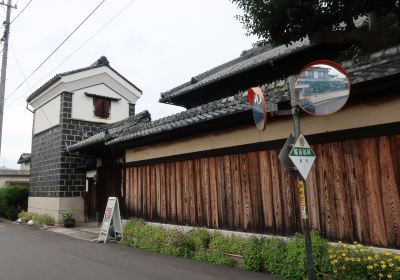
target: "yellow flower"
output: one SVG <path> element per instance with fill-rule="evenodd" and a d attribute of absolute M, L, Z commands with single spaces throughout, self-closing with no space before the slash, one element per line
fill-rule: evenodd
<path fill-rule="evenodd" d="M 393 267 L 394 265 L 395 264 L 391 263 L 390 262 L 389 267 Z"/>
<path fill-rule="evenodd" d="M 386 267 L 385 263 L 384 265 L 383 263 L 381 266 L 382 269 L 385 269 Z"/>
<path fill-rule="evenodd" d="M 396 260 L 400 260 L 400 255 L 396 255 L 395 258 Z"/>
<path fill-rule="evenodd" d="M 381 260 L 383 261 L 379 262 L 383 265 L 385 264 L 385 261 Z"/>
<path fill-rule="evenodd" d="M 372 257 L 370 256 L 369 255 L 367 259 L 369 260 L 372 260 Z"/>
<path fill-rule="evenodd" d="M 351 258 L 347 257 L 346 256 L 345 261 L 349 261 L 350 259 Z"/>
<path fill-rule="evenodd" d="M 373 266 L 376 267 L 379 265 L 375 263 L 374 262 Z"/>
<path fill-rule="evenodd" d="M 346 257 L 346 253 L 342 253 L 343 258 L 345 255 Z"/>
<path fill-rule="evenodd" d="M 384 255 L 387 256 L 391 256 L 393 254 L 390 252 L 385 252 Z"/>
<path fill-rule="evenodd" d="M 357 262 L 360 262 L 361 260 L 362 259 L 358 257 L 357 260 Z"/>
<path fill-rule="evenodd" d="M 392 278 L 392 274 L 389 273 L 387 276 L 387 278 L 390 278 L 388 279 Z"/>
<path fill-rule="evenodd" d="M 379 259 L 379 255 L 377 254 L 374 255 L 375 259 Z"/>
<path fill-rule="evenodd" d="M 342 244 L 342 241 L 338 241 L 339 244 Z"/>
<path fill-rule="evenodd" d="M 381 273 L 379 273 L 379 277 L 383 277 L 384 275 Z"/>
<path fill-rule="evenodd" d="M 367 268 L 368 270 L 372 270 L 373 268 L 373 266 L 372 265 L 368 265 Z"/>

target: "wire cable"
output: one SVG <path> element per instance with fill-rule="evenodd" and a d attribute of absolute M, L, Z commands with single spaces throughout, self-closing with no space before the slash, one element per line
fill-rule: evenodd
<path fill-rule="evenodd" d="M 36 88 L 43 80 L 44 80 L 48 78 L 48 76 L 62 65 L 67 61 L 80 50 L 91 40 L 96 36 L 103 30 L 111 23 L 131 5 L 135 0 L 131 0 L 128 4 L 123 7 L 103 25 L 85 41 L 77 48 L 71 53 L 61 62 L 55 67 L 50 71 L 32 87 Z M 11 103 L 7 106 L 9 107 L 15 104 L 18 100 L 24 96 L 24 94 L 23 94 L 19 96 Z"/>
<path fill-rule="evenodd" d="M 58 49 L 60 49 L 63 44 L 80 28 L 94 13 L 106 0 L 102 0 L 81 23 L 61 42 L 46 58 L 46 59 L 35 68 L 35 70 L 30 73 L 27 78 L 22 81 L 11 94 L 9 94 L 5 100 L 6 101 L 32 76 L 47 62 Z"/>
<path fill-rule="evenodd" d="M 25 10 L 31 3 L 33 0 L 30 0 L 24 7 L 14 18 L 14 19 L 11 20 L 10 24 L 12 24 Z M 16 4 L 17 6 L 18 2 L 18 0 Z"/>

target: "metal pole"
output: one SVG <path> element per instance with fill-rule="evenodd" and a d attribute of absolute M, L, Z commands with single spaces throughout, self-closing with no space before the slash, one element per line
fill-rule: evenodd
<path fill-rule="evenodd" d="M 13 8 L 11 5 L 11 0 L 8 0 L 7 5 L 6 15 L 6 19 L 4 23 L 5 29 L 3 39 L 4 42 L 3 47 L 2 66 L 1 70 L 0 87 L 0 154 L 1 154 L 2 132 L 3 128 L 3 124 L 4 102 L 5 92 L 6 72 L 7 64 L 8 46 L 9 32 L 10 22 L 11 8 Z M 4 3 L 0 3 L 1 5 L 5 5 Z"/>
<path fill-rule="evenodd" d="M 305 208 L 302 214 L 302 218 L 304 231 L 305 240 L 306 262 L 306 266 L 308 277 L 308 279 L 312 280 L 316 279 L 315 273 L 315 269 L 313 259 L 312 246 L 310 229 L 308 217 L 307 191 L 307 187 L 305 181 L 301 179 L 301 175 L 297 171 L 297 176 L 299 179 L 299 185 L 300 197 L 303 197 L 303 204 L 305 204 L 300 206 Z M 297 105 L 296 100 L 294 89 L 295 76 L 289 76 L 289 87 L 291 95 L 291 102 L 293 121 L 293 127 L 295 138 L 296 140 L 300 135 L 300 124 L 299 109 Z"/>

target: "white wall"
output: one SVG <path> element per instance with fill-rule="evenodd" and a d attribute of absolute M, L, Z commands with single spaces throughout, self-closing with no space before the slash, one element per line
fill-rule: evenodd
<path fill-rule="evenodd" d="M 60 96 L 57 96 L 57 97 L 40 107 L 35 110 L 34 117 L 34 123 L 33 134 L 36 134 L 41 132 L 54 126 L 59 124 L 60 120 L 60 105 L 61 107 L 60 100 Z"/>
<path fill-rule="evenodd" d="M 124 98 L 108 87 L 103 84 L 97 85 L 75 91 L 72 96 L 72 118 L 82 120 L 94 122 L 111 123 L 119 121 L 128 117 L 129 115 L 129 102 Z M 117 101 L 111 101 L 110 117 L 107 119 L 96 117 L 94 115 L 93 97 L 85 95 L 85 92 L 101 96 L 114 98 L 121 99 Z"/>

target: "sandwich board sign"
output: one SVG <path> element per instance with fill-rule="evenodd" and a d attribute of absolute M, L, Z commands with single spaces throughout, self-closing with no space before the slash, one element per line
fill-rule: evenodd
<path fill-rule="evenodd" d="M 109 197 L 107 203 L 106 207 L 102 224 L 100 230 L 99 236 L 97 240 L 97 242 L 102 242 L 106 243 L 109 232 L 110 226 L 111 226 L 111 222 L 113 222 L 113 224 L 115 235 L 120 234 L 122 241 L 123 237 L 122 223 L 121 219 L 119 206 L 118 199 L 117 197 Z"/>
<path fill-rule="evenodd" d="M 289 154 L 289 157 L 298 170 L 302 177 L 303 177 L 305 181 L 311 169 L 316 157 L 314 151 L 313 151 L 303 135 L 301 134 L 300 134 Z"/>

